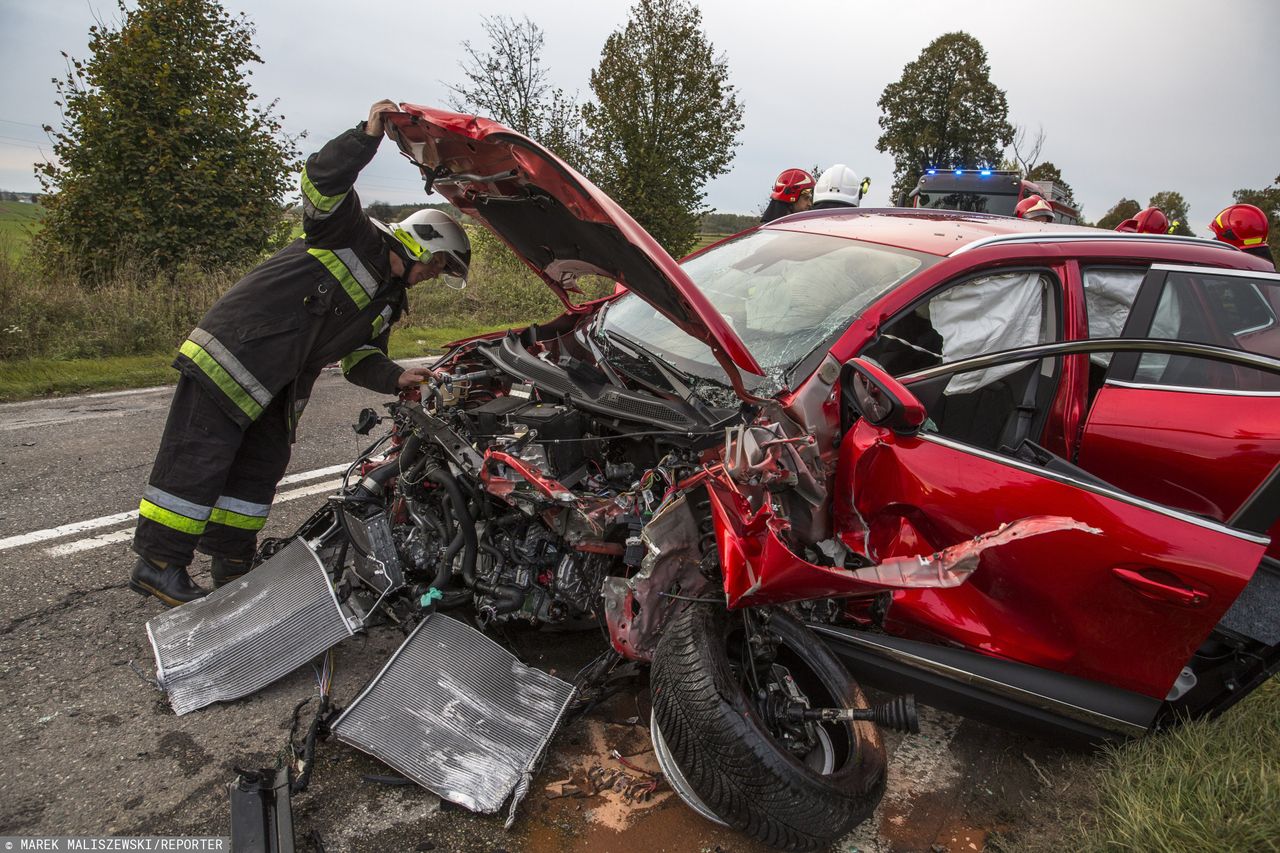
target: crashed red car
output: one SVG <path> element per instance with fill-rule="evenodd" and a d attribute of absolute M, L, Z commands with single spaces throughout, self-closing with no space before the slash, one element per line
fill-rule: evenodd
<path fill-rule="evenodd" d="M 521 571 L 520 542 L 544 541 L 585 567 L 594 593 L 560 612 L 603 613 L 615 653 L 653 664 L 655 745 L 675 788 L 699 811 L 782 847 L 806 848 L 834 837 L 870 812 L 884 784 L 881 745 L 854 680 L 911 690 L 941 704 L 1092 738 L 1139 735 L 1180 718 L 1220 713 L 1280 667 L 1280 547 L 1275 542 L 1280 494 L 1280 278 L 1258 259 L 1211 240 L 1130 235 L 983 215 L 894 209 L 798 213 L 724 241 L 677 264 L 610 198 L 537 144 L 487 120 L 408 105 L 393 120 L 399 145 L 437 192 L 502 238 L 565 302 L 565 314 L 548 324 L 456 344 L 441 362 L 429 409 L 468 450 L 453 457 L 453 471 L 514 511 L 520 534 L 487 545 L 490 589 Z M 554 604 L 559 581 L 524 559 L 527 586 L 504 601 L 477 591 L 475 604 L 492 618 L 547 621 L 555 607 L 529 604 L 533 586 Z M 606 275 L 623 285 L 612 299 L 575 305 L 574 279 Z M 482 522 L 481 539 L 501 525 Z"/>
<path fill-rule="evenodd" d="M 568 706 L 628 661 L 651 666 L 654 750 L 671 785 L 694 810 L 780 848 L 813 849 L 841 836 L 873 811 L 886 786 L 881 727 L 912 729 L 915 693 L 933 704 L 1089 739 L 1137 736 L 1185 718 L 1218 714 L 1280 669 L 1280 476 L 1280 278 L 1257 259 L 1218 242 L 1045 225 L 980 214 L 908 210 L 817 211 L 789 216 L 724 241 L 678 263 L 604 193 L 536 143 L 488 120 L 407 104 L 388 119 L 396 142 L 432 188 L 502 239 L 564 300 L 564 314 L 548 323 L 453 344 L 424 388 L 389 404 L 392 429 L 351 464 L 361 475 L 248 577 L 150 623 L 159 677 L 179 713 L 249 693 L 362 628 L 382 608 L 414 629 L 402 648 L 331 726 L 336 735 L 450 799 L 485 812 L 519 799 Z M 570 684 L 524 666 L 479 632 L 436 611 L 470 607 L 479 626 L 514 623 L 605 629 L 609 647 Z M 612 298 L 575 304 L 575 279 L 603 275 L 621 284 Z M 859 683 L 874 684 L 901 695 L 870 707 Z M 266 661 L 266 646 L 293 655 Z"/>

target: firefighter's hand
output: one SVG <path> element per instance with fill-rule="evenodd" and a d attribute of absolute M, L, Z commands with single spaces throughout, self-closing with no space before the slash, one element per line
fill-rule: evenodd
<path fill-rule="evenodd" d="M 383 134 L 385 126 L 383 114 L 389 112 L 400 112 L 400 107 L 393 101 L 386 98 L 375 103 L 371 107 L 365 129 L 366 134 L 377 137 Z"/>
<path fill-rule="evenodd" d="M 398 389 L 404 389 L 412 387 L 431 378 L 431 372 L 428 368 L 422 367 L 412 367 L 406 369 L 400 376 L 397 383 Z"/>

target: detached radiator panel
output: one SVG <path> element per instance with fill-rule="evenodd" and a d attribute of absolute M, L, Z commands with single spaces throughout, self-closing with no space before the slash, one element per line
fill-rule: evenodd
<path fill-rule="evenodd" d="M 381 760 L 410 779 L 446 799 L 478 812 L 495 813 L 514 790 L 511 815 L 527 790 L 532 773 L 555 732 L 574 693 L 573 685 L 524 664 L 479 632 L 450 617 L 435 613 L 420 623 L 379 674 L 368 685 L 331 727 L 338 739 Z"/>
<path fill-rule="evenodd" d="M 147 631 L 156 655 L 158 682 L 167 693 L 175 714 L 182 715 L 216 702 L 242 698 L 279 679 L 353 634 L 359 623 L 343 614 L 321 560 L 304 540 L 296 539 L 248 574 L 201 599 L 185 604 L 147 622 Z"/>

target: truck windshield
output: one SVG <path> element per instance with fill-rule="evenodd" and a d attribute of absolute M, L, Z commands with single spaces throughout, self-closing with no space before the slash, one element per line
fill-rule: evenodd
<path fill-rule="evenodd" d="M 685 261 L 684 270 L 748 348 L 767 373 L 776 375 L 794 366 L 814 348 L 845 328 L 871 301 L 925 265 L 928 257 L 904 250 L 826 235 L 760 229 Z M 683 332 L 657 310 L 633 294 L 626 294 L 610 304 L 598 326 L 604 333 L 640 344 L 684 373 L 716 381 L 724 380 L 723 372 L 707 345 Z"/>
<path fill-rule="evenodd" d="M 1018 196 L 1014 194 L 1005 194 L 966 192 L 931 193 L 919 192 L 917 206 L 923 208 L 944 209 L 971 212 L 978 212 L 1009 216 L 1015 215 Z"/>

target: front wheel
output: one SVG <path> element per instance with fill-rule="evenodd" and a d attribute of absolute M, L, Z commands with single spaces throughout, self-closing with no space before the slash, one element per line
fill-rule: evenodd
<path fill-rule="evenodd" d="M 651 675 L 655 750 L 672 785 L 696 811 L 779 849 L 812 851 L 841 837 L 871 814 L 885 790 L 885 754 L 879 732 L 873 723 L 791 723 L 769 712 L 772 697 L 816 707 L 867 707 L 862 691 L 822 641 L 795 618 L 779 611 L 764 619 L 758 614 L 730 613 L 721 608 L 695 605 L 671 619 L 655 653 Z"/>

